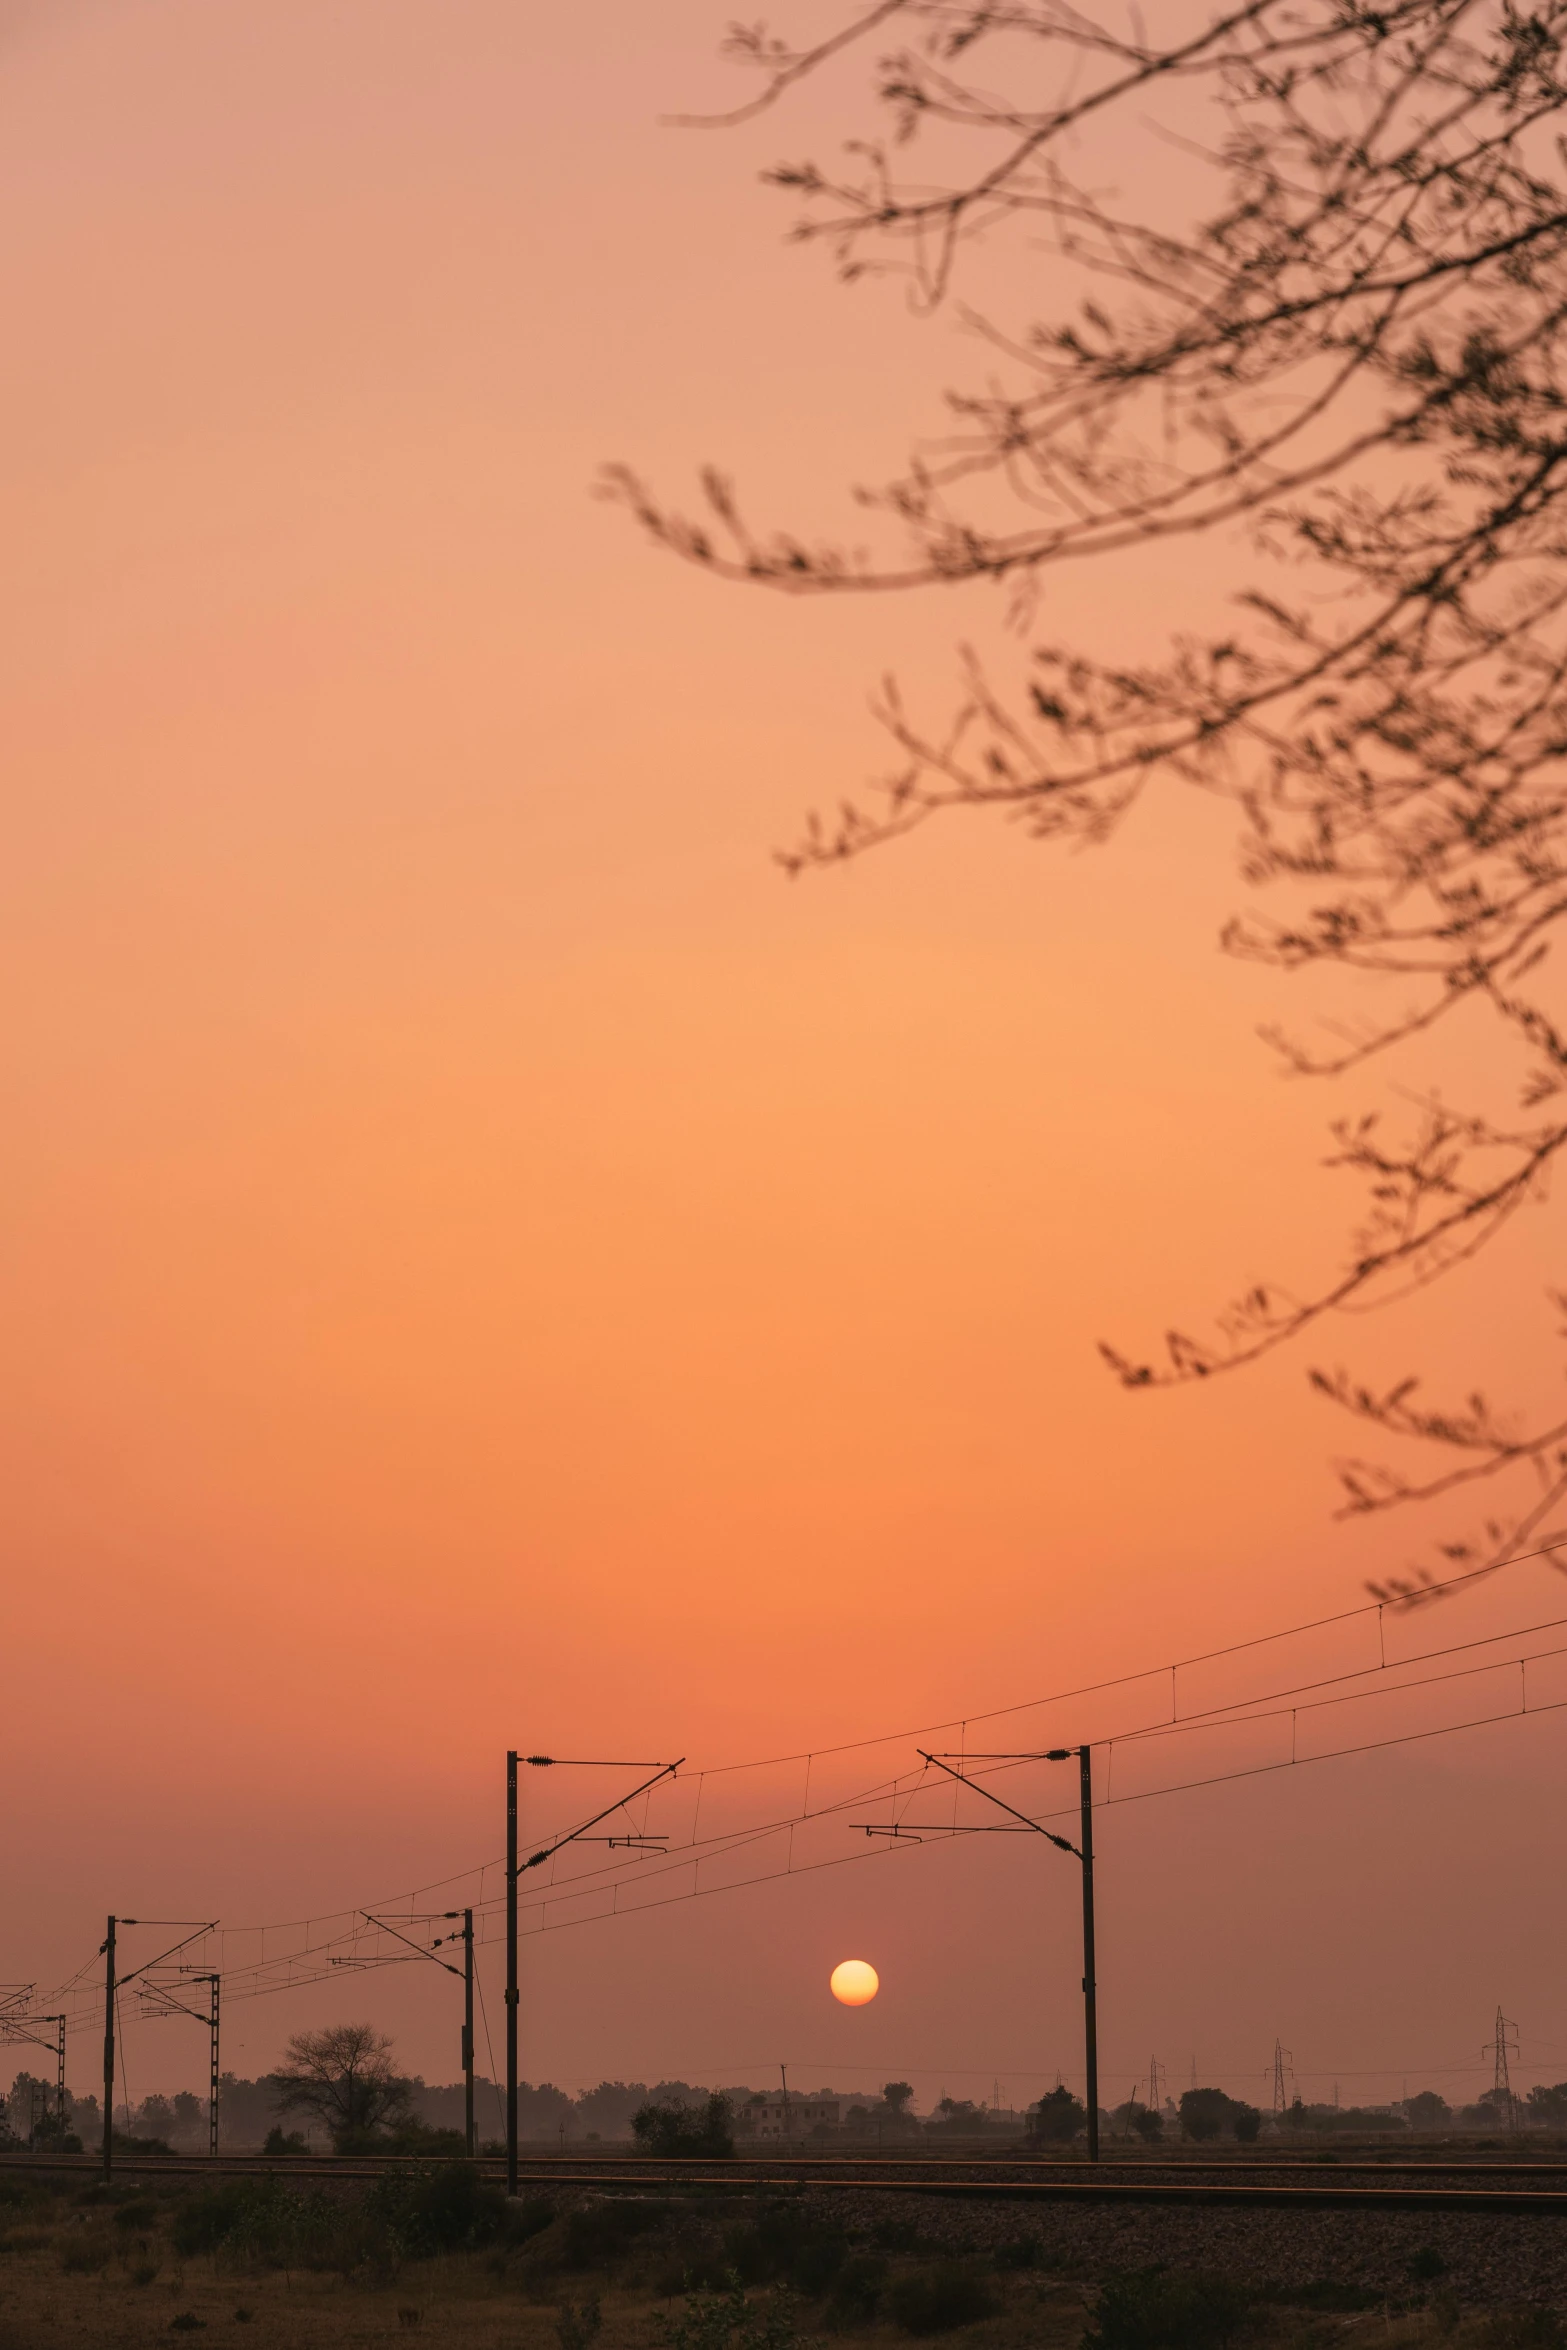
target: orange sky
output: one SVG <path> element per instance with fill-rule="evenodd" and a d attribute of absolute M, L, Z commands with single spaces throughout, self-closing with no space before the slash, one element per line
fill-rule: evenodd
<path fill-rule="evenodd" d="M 87 1955 L 107 1910 L 252 1919 L 365 1900 L 497 1851 L 506 1745 L 728 1760 L 977 1709 L 1351 1603 L 1365 1571 L 1412 1556 L 1425 1529 L 1331 1527 L 1333 1425 L 1290 1362 L 1208 1393 L 1128 1400 L 1097 1369 L 1099 1335 L 1137 1346 L 1264 1273 L 1306 1281 L 1332 1259 L 1341 1196 L 1313 1164 L 1329 1104 L 1273 1079 L 1253 1031 L 1287 997 L 1212 946 L 1235 895 L 1214 810 L 1163 805 L 1103 856 L 1060 859 L 993 825 L 936 831 L 857 870 L 789 888 L 767 861 L 803 810 L 883 763 L 865 692 L 892 665 L 940 703 L 956 637 L 996 638 L 986 599 L 809 607 L 728 592 L 657 557 L 587 491 L 601 460 L 626 457 L 673 486 L 709 457 L 735 469 L 761 512 L 837 522 L 845 483 L 885 468 L 973 348 L 787 246 L 756 164 L 812 143 L 804 121 L 726 139 L 660 129 L 659 112 L 718 96 L 717 17 L 697 0 L 536 14 L 505 0 L 148 0 L 131 10 L 48 1 L 10 11 L 0 55 L 3 303 L 6 1129 L 0 1514 L 10 1598 L 0 1979 L 52 1978 Z M 1157 2053 L 1238 2084 L 1284 2039 L 1325 2073 L 1474 2061 L 1500 1997 L 1546 2078 L 1567 2074 L 1560 1873 L 1533 1827 L 1567 1778 L 1559 1720 L 1152 1806 L 1105 1828 L 1107 2088 Z M 972 2094 L 1076 2064 L 1075 1887 L 983 1844 L 557 1938 L 530 1953 L 524 2064 L 531 2077 L 801 2067 Z M 1543 1218 L 1423 1312 L 1418 1342 L 1528 1399 L 1552 1392 Z M 1149 644 L 1221 576 L 1220 549 L 1051 590 L 1050 625 Z M 433 2078 L 454 2069 L 441 1988 L 398 1977 L 345 1990 Z M 227 2059 L 252 2072 L 315 2007 L 283 2001 L 235 2013 Z M 858 2016 L 829 2007 L 826 1969 L 853 1950 L 882 1968 L 883 1998 Z M 1322 1351 L 1393 1372 L 1418 1334 L 1357 1325 Z M 145 2033 L 130 2054 L 146 2085 L 198 2077 L 200 2052 Z M 1514 1586 L 1521 1622 L 1561 1590 L 1543 1568 Z"/>

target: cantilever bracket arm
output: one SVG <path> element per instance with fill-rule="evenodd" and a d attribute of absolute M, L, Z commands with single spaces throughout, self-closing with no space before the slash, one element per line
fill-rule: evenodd
<path fill-rule="evenodd" d="M 1068 1839 L 1056 1834 L 1008 1804 L 1004 1800 L 937 1757 L 923 1750 L 916 1749 L 925 1761 L 978 1793 L 1030 1829 L 1040 1834 L 1057 1847 L 1083 1861 L 1083 1852 Z"/>
<path fill-rule="evenodd" d="M 414 1942 L 386 1921 L 368 1912 L 362 1911 L 358 1913 L 379 1929 L 393 1935 L 419 1956 L 428 1960 L 455 1976 L 461 1976 L 462 1970 L 434 1957 L 434 1951 Z"/>
<path fill-rule="evenodd" d="M 132 1982 L 147 1974 L 203 1936 L 217 1930 L 219 1921 L 207 1921 L 198 1924 L 178 1942 L 132 1971 L 118 1977 L 117 1987 L 122 1991 Z M 118 1922 L 134 1926 L 139 1921 L 132 1919 L 125 1919 Z"/>
<path fill-rule="evenodd" d="M 677 1773 L 685 1758 L 679 1758 L 676 1762 L 663 1766 L 648 1779 L 580 1826 L 565 1833 L 518 1865 L 516 1872 L 517 1876 L 549 1859 L 571 1842 L 585 1838 L 587 1832 L 667 1777 Z"/>

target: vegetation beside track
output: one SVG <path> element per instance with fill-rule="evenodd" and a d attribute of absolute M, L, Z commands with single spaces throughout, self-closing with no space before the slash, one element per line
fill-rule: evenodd
<path fill-rule="evenodd" d="M 885 2350 L 939 2336 L 970 2350 L 1376 2350 L 1567 2350 L 1567 2219 L 1451 2220 L 1435 2231 L 1419 2214 L 1028 2208 L 1005 2202 L 913 2204 L 872 2190 L 837 2196 L 734 2186 L 699 2200 L 675 2189 L 614 2196 L 580 2186 L 508 2200 L 476 2167 L 458 2162 L 388 2172 L 374 2181 L 271 2177 L 101 2183 L 0 2176 L 0 2350 L 107 2345 L 134 2350 L 188 2331 L 286 2350 L 351 2350 L 412 2335 L 441 2350 Z"/>

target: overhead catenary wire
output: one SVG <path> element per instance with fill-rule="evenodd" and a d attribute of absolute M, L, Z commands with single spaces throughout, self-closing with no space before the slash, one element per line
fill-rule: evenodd
<path fill-rule="evenodd" d="M 1530 1549 L 1448 1578 L 1440 1578 L 1390 1598 L 1369 1600 L 1356 1606 L 1137 1670 L 1054 1692 L 1046 1696 L 884 1734 L 723 1765 L 705 1765 L 705 1777 L 719 1777 L 749 1770 L 779 1767 L 806 1759 L 808 1750 L 819 1759 L 993 1721 L 1098 1694 L 1142 1680 L 1160 1678 L 1362 1618 L 1415 1612 L 1477 1582 L 1492 1579 L 1519 1565 L 1552 1558 L 1567 1547 L 1566 1531 Z M 1178 1718 L 1172 1687 L 1172 1718 Z"/>
<path fill-rule="evenodd" d="M 1116 1796 L 1107 1808 L 1114 1808 L 1310 1765 L 1448 1736 L 1518 1717 L 1518 1709 L 1512 1708 L 1503 1713 L 1487 1715 L 1471 1721 L 1369 1741 L 1323 1754 L 1252 1765 L 1162 1787 Z M 636 1910 L 669 1907 L 685 1901 L 710 1899 L 796 1876 L 812 1875 L 892 1853 L 898 1846 L 887 1841 L 804 1863 L 796 1860 L 792 1870 L 783 1865 L 732 1884 L 688 1887 L 636 1905 Z M 235 1998 L 256 1997 L 322 1980 L 319 1958 L 329 1955 L 323 1945 L 311 1952 L 297 1954 L 301 1960 L 317 1959 L 319 1965 L 307 1973 L 281 1981 L 246 1984 L 242 1970 L 229 1995 Z M 589 1917 L 565 1918 L 552 1922 L 543 1915 L 532 1933 L 553 1933 L 636 1913 L 605 1908 Z M 388 1959 L 368 1953 L 346 1963 L 363 1967 L 405 1963 L 401 1958 Z M 757 1842 L 784 1832 L 791 1823 L 785 1820 L 753 1832 L 746 1842 Z M 927 1832 L 927 1840 L 936 1841 L 965 1833 L 944 1824 L 934 1824 Z M 1567 1700 L 1529 1709 L 1529 1717 L 1564 1709 Z M 499 1938 L 484 1934 L 476 1936 L 481 1946 Z M 851 1798 L 830 1808 L 839 1811 L 851 1808 Z M 1028 1833 L 1022 1826 L 1013 1832 L 1001 1827 L 996 1833 Z M 595 1889 L 612 1893 L 612 1886 Z M 1069 1817 L 1064 1811 L 1050 1816 Z M 493 1914 L 485 1923 L 496 1923 Z"/>
<path fill-rule="evenodd" d="M 570 1832 L 557 1839 L 547 1883 L 527 1906 L 527 1933 L 557 1931 L 608 1916 L 754 1887 L 786 1874 L 805 1875 L 874 1855 L 864 1849 L 816 1860 L 785 1853 L 782 1866 L 722 1884 L 701 1884 L 703 1865 L 744 1853 L 800 1825 L 819 1823 L 873 1802 L 908 1803 L 924 1774 L 904 1770 L 811 1808 L 808 1794 L 813 1765 L 833 1757 L 887 1747 L 918 1733 L 890 1733 L 743 1763 L 705 1766 L 687 1776 L 696 1781 L 692 1834 L 685 1843 L 650 1853 L 642 1850 L 558 1877 L 557 1858 L 573 1842 Z M 1534 1637 L 1561 1626 L 1565 1617 L 1461 1641 L 1388 1664 L 1380 1644 L 1376 1663 L 1200 1708 L 1171 1719 L 1131 1724 L 1091 1743 L 1109 1755 L 1117 1743 L 1130 1747 L 1202 1729 L 1230 1729 L 1462 1680 L 1518 1665 L 1521 1678 L 1519 1704 L 1469 1720 L 1357 1742 L 1351 1746 L 1215 1772 L 1158 1787 L 1106 1793 L 1105 1809 L 1294 1767 L 1451 1735 L 1515 1717 L 1559 1710 L 1555 1701 L 1528 1704 L 1527 1667 L 1567 1652 L 1551 1649 L 1440 1674 L 1419 1674 L 1420 1664 Z M 260 1996 L 322 1979 L 326 1962 L 352 1967 L 388 1964 L 388 1955 L 363 1936 L 363 1910 L 263 1926 L 230 1928 L 196 1926 L 185 1941 L 219 1936 L 226 1997 Z M 1373 1615 L 1403 1612 L 1398 1601 L 1377 1600 L 1179 1659 L 927 1727 L 924 1735 L 955 1729 L 966 1739 L 967 1729 L 1169 1676 L 1175 1692 L 1179 1672 Z M 804 1794 L 778 1816 L 699 1834 L 705 1783 L 798 1762 L 807 1766 Z M 373 1905 L 411 1917 L 414 1904 L 473 1883 L 478 1941 L 486 1941 L 499 1899 L 486 1885 L 501 1863 L 489 1860 Z M 1512 1558 L 1422 1588 L 1416 1599 L 1438 1599 L 1539 1557 L 1553 1557 L 1567 1542 L 1564 1534 Z M 678 1891 L 651 1896 L 653 1882 L 686 1871 L 693 1881 Z M 1269 1712 L 1280 1698 L 1336 1689 L 1339 1695 Z M 76 1991 L 94 1962 L 90 1961 L 49 1997 L 56 2002 Z M 247 1939 L 258 1939 L 262 1947 L 253 1959 L 227 1958 L 232 1946 Z M 610 1905 L 586 1915 L 560 1915 L 565 1908 L 582 1904 L 605 1895 Z M 267 1953 L 267 1938 L 304 1936 L 291 1947 Z M 622 1906 L 620 1891 L 637 1887 L 640 1897 Z M 637 1828 L 647 1834 L 646 1803 Z"/>
<path fill-rule="evenodd" d="M 539 1916 L 530 1933 L 558 1932 L 605 1919 L 750 1889 L 791 1875 L 799 1877 L 886 1855 L 899 1848 L 889 1841 L 757 1873 L 733 1883 L 703 1886 L 698 1883 L 636 1904 L 634 1910 L 602 1909 L 590 1915 L 549 1920 L 548 1910 L 581 1898 L 584 1893 L 614 1894 L 613 1881 L 563 1887 L 553 1906 L 547 1894 L 532 1906 Z M 352 1928 L 295 1952 L 280 1954 L 249 1969 L 243 1965 L 223 1971 L 226 1998 L 238 1999 L 263 1996 L 323 1980 L 328 1965 L 357 1968 L 415 1962 L 415 1953 L 390 1958 L 370 1948 L 344 1959 L 340 1946 L 355 1939 Z M 1103 1808 L 1116 1808 L 1292 1769 L 1449 1736 L 1519 1717 L 1525 1709 L 1516 1706 L 1464 1722 L 1358 1742 L 1354 1746 L 1248 1765 L 1158 1787 L 1115 1795 Z M 676 1852 L 660 1856 L 673 1868 L 689 1868 L 701 1857 L 723 1857 L 783 1834 L 798 1821 L 798 1814 L 711 1841 L 700 1855 Z M 925 1781 L 924 1773 L 911 1773 L 822 1807 L 812 1818 L 820 1819 L 865 1805 L 891 1793 L 915 1794 Z M 963 1829 L 933 1822 L 925 1833 L 930 1842 L 964 1833 Z M 101 2000 L 85 2004 L 71 2018 L 79 2026 L 101 2013 Z M 1567 1700 L 1527 1707 L 1528 1719 L 1564 1709 Z M 486 1928 L 498 1922 L 493 1905 L 482 1917 Z M 475 1934 L 481 1947 L 493 1938 L 487 1931 Z M 1040 1817 L 1070 1817 L 1068 1809 Z M 377 1908 L 392 1908 L 394 1902 L 382 1901 Z"/>
<path fill-rule="evenodd" d="M 266 1980 L 242 1966 L 225 1974 L 226 1995 L 231 1998 L 257 1997 L 323 1980 L 327 1966 L 367 1967 L 414 1962 L 414 1955 L 388 1957 L 371 1949 L 343 1959 L 339 1946 L 348 1936 L 334 1935 L 306 1949 L 265 1961 Z M 1461 1723 L 1361 1742 L 1351 1748 L 1336 1748 L 1320 1755 L 1250 1765 L 1113 1798 L 1112 1808 L 1293 1768 L 1456 1734 L 1464 1730 L 1518 1717 L 1518 1708 Z M 777 1881 L 785 1875 L 815 1874 L 895 1850 L 889 1843 L 831 1855 L 826 1858 L 762 1871 L 734 1883 L 705 1886 L 698 1884 L 635 1904 L 637 1909 L 668 1907 L 685 1900 L 707 1899 Z M 587 1917 L 548 1918 L 549 1902 L 538 1904 L 539 1920 L 531 1932 L 558 1932 L 579 1925 L 598 1922 L 614 1913 L 603 1909 Z M 791 1823 L 780 1820 L 723 1841 L 716 1849 L 721 1854 L 762 1842 L 786 1829 Z M 880 1790 L 841 1800 L 823 1811 L 840 1812 L 864 1803 Z M 930 1841 L 965 1832 L 934 1822 L 928 1832 Z M 101 2012 L 101 2002 L 80 2010 L 74 2020 L 80 2023 Z M 1561 1710 L 1559 1703 L 1529 1708 L 1530 1715 Z M 481 1946 L 493 1937 L 483 1932 L 476 1937 Z M 921 1782 L 915 1775 L 908 1790 L 911 1794 Z M 574 1898 L 568 1888 L 562 1893 L 561 1902 Z M 612 1893 L 609 1885 L 589 1889 Z M 495 1922 L 493 1913 L 485 1919 L 486 1926 Z M 688 1856 L 681 1865 L 692 1865 Z"/>

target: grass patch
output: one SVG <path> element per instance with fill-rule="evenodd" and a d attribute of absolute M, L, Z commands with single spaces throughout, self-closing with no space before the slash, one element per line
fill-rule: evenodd
<path fill-rule="evenodd" d="M 667 2203 L 626 2196 L 578 2206 L 565 2215 L 558 2243 L 558 2265 L 573 2271 L 609 2270 L 636 2240 L 661 2229 L 670 2218 L 672 2207 Z"/>
<path fill-rule="evenodd" d="M 1350 2314 L 1381 2307 L 1385 2296 L 1373 2288 L 1343 2280 L 1321 2279 L 1294 2286 L 1269 2285 L 1261 2298 L 1283 2307 L 1317 2312 Z"/>
<path fill-rule="evenodd" d="M 897 2278 L 886 2295 L 886 2308 L 903 2331 L 922 2338 L 946 2332 L 992 2315 L 999 2304 L 994 2282 L 976 2261 L 946 2260 Z"/>
<path fill-rule="evenodd" d="M 1227 2350 L 1246 2322 L 1255 2297 L 1233 2279 L 1219 2274 L 1149 2269 L 1112 2277 L 1102 2285 L 1092 2310 L 1083 2350 Z"/>

